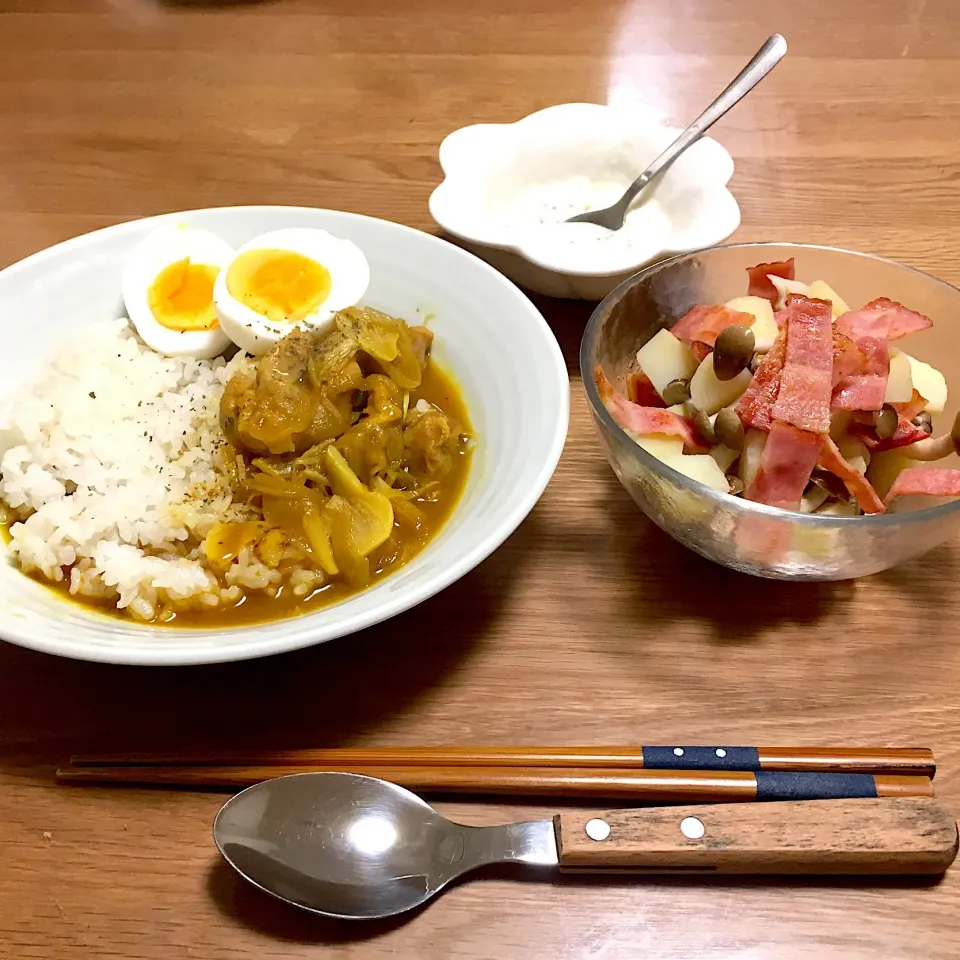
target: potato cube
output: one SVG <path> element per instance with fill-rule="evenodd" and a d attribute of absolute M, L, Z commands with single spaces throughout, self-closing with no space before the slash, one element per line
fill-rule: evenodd
<path fill-rule="evenodd" d="M 651 381 L 658 393 L 662 394 L 665 387 L 675 379 L 688 379 L 697 368 L 697 362 L 688 346 L 677 338 L 666 329 L 660 331 L 639 349 L 637 356 L 637 361 L 641 369 Z"/>
<path fill-rule="evenodd" d="M 825 282 L 821 280 L 817 280 L 809 285 L 807 295 L 812 299 L 818 299 L 830 301 L 832 305 L 832 315 L 834 319 L 849 311 L 849 307 L 835 291 Z"/>
<path fill-rule="evenodd" d="M 889 371 L 884 402 L 892 404 L 909 402 L 912 398 L 914 386 L 910 358 L 905 354 L 895 348 L 891 350 Z"/>
<path fill-rule="evenodd" d="M 633 437 L 639 445 L 652 455 L 682 474 L 723 492 L 729 492 L 729 485 L 722 471 L 713 457 L 707 454 L 699 455 L 684 455 L 682 439 L 661 434 Z"/>
<path fill-rule="evenodd" d="M 757 352 L 766 353 L 771 347 L 778 334 L 778 329 L 770 301 L 765 298 L 756 296 L 746 296 L 735 298 L 727 302 L 726 306 L 734 310 L 752 314 L 755 319 L 751 328 L 754 334 Z"/>
<path fill-rule="evenodd" d="M 682 474 L 721 492 L 729 492 L 729 484 L 723 472 L 713 457 L 707 453 L 698 455 L 683 455 L 668 461 L 669 465 Z"/>
<path fill-rule="evenodd" d="M 755 429 L 749 429 L 745 436 L 743 449 L 740 456 L 738 471 L 739 477 L 747 489 L 752 485 L 758 471 L 767 437 L 767 432 Z"/>
<path fill-rule="evenodd" d="M 698 410 L 711 415 L 738 399 L 746 389 L 753 376 L 746 368 L 730 380 L 722 381 L 714 373 L 714 355 L 711 353 L 702 361 L 690 381 L 691 401 Z"/>
<path fill-rule="evenodd" d="M 926 410 L 931 413 L 943 413 L 947 400 L 947 386 L 944 375 L 937 369 L 926 363 L 906 354 L 900 353 L 910 365 L 913 385 L 918 392 L 927 400 Z"/>
<path fill-rule="evenodd" d="M 682 455 L 683 447 L 683 440 L 679 437 L 662 434 L 653 434 L 644 436 L 634 436 L 635 441 L 646 451 L 661 461 L 669 463 L 674 458 Z"/>
<path fill-rule="evenodd" d="M 869 465 L 866 476 L 881 498 L 885 497 L 900 471 L 906 467 L 918 465 L 916 461 L 903 456 L 898 450 L 894 449 L 874 454 Z"/>
<path fill-rule="evenodd" d="M 815 514 L 821 515 L 841 517 L 852 517 L 858 515 L 858 509 L 855 504 L 845 501 L 833 501 L 833 502 L 825 504 L 814 511 Z"/>

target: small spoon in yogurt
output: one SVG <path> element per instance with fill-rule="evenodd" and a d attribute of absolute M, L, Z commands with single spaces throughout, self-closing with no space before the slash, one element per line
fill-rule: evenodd
<path fill-rule="evenodd" d="M 597 224 L 614 232 L 623 226 L 627 210 L 638 194 L 655 178 L 669 167 L 685 150 L 702 137 L 707 130 L 755 87 L 779 62 L 787 53 L 787 44 L 782 35 L 776 34 L 770 36 L 742 71 L 684 132 L 652 162 L 648 168 L 631 184 L 616 203 L 603 209 L 590 211 L 570 218 L 566 222 L 584 222 Z"/>

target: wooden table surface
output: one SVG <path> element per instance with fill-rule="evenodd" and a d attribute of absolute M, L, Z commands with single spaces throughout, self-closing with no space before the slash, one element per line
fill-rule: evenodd
<path fill-rule="evenodd" d="M 321 647 L 264 661 L 202 668 L 124 668 L 65 661 L 0 643 L 0 956 L 13 958 L 274 958 L 303 957 L 550 960 L 562 958 L 953 958 L 960 940 L 960 867 L 938 884 L 552 881 L 500 872 L 457 886 L 425 910 L 394 922 L 346 925 L 301 915 L 245 886 L 219 859 L 209 829 L 222 794 L 55 787 L 50 776 L 55 761 L 78 748 L 460 743 L 838 743 L 931 745 L 939 759 L 938 794 L 960 811 L 960 656 L 951 586 L 960 569 L 957 544 L 888 574 L 850 583 L 799 586 L 749 580 L 702 561 L 655 530 L 617 485 L 595 441 L 576 367 L 577 345 L 590 305 L 537 300 L 564 348 L 573 380 L 570 436 L 559 468 L 540 503 L 505 546 L 457 585 L 393 622 Z M 738 165 L 732 185 L 744 212 L 738 239 L 810 241 L 850 246 L 892 256 L 959 282 L 960 8 L 951 0 L 661 0 L 476 0 L 464 5 L 434 0 L 293 0 L 257 3 L 144 0 L 0 0 L 0 266 L 77 233 L 144 215 L 211 204 L 280 203 L 338 207 L 431 229 L 426 198 L 438 180 L 437 145 L 446 133 L 469 122 L 509 121 L 553 103 L 582 100 L 652 104 L 674 123 L 691 119 L 774 29 L 787 35 L 792 51 L 775 73 L 715 129 Z M 442 808 L 473 823 L 494 823 L 546 808 L 449 803 Z"/>

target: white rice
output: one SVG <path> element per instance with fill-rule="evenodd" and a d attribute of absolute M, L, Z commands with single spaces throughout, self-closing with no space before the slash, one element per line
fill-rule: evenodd
<path fill-rule="evenodd" d="M 11 548 L 22 569 L 58 582 L 69 576 L 70 591 L 79 596 L 109 600 L 139 619 L 152 620 L 163 607 L 185 608 L 237 602 L 243 588 L 275 589 L 281 575 L 248 557 L 233 566 L 222 584 L 205 566 L 199 544 L 216 522 L 246 517 L 243 507 L 232 504 L 232 492 L 220 469 L 220 452 L 227 449 L 217 420 L 223 386 L 245 359 L 239 356 L 231 361 L 163 357 L 141 343 L 124 319 L 91 324 L 58 352 L 49 366 L 32 385 L 18 387 L 0 410 L 0 497 L 24 519 L 11 527 Z"/>

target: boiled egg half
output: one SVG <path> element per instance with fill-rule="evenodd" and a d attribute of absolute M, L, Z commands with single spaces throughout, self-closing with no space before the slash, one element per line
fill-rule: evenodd
<path fill-rule="evenodd" d="M 151 232 L 131 252 L 122 275 L 122 295 L 128 315 L 141 339 L 154 350 L 167 356 L 186 356 L 204 359 L 217 356 L 229 346 L 230 340 L 221 328 L 214 305 L 214 284 L 222 269 L 232 258 L 233 250 L 225 241 L 207 230 L 179 225 L 168 225 Z"/>
<path fill-rule="evenodd" d="M 224 332 L 241 348 L 254 355 L 261 355 L 296 327 L 321 332 L 332 328 L 334 315 L 340 310 L 357 304 L 366 292 L 370 275 L 367 259 L 356 245 L 320 229 L 289 228 L 262 234 L 239 248 L 231 261 L 215 280 L 214 297 L 217 315 Z"/>

